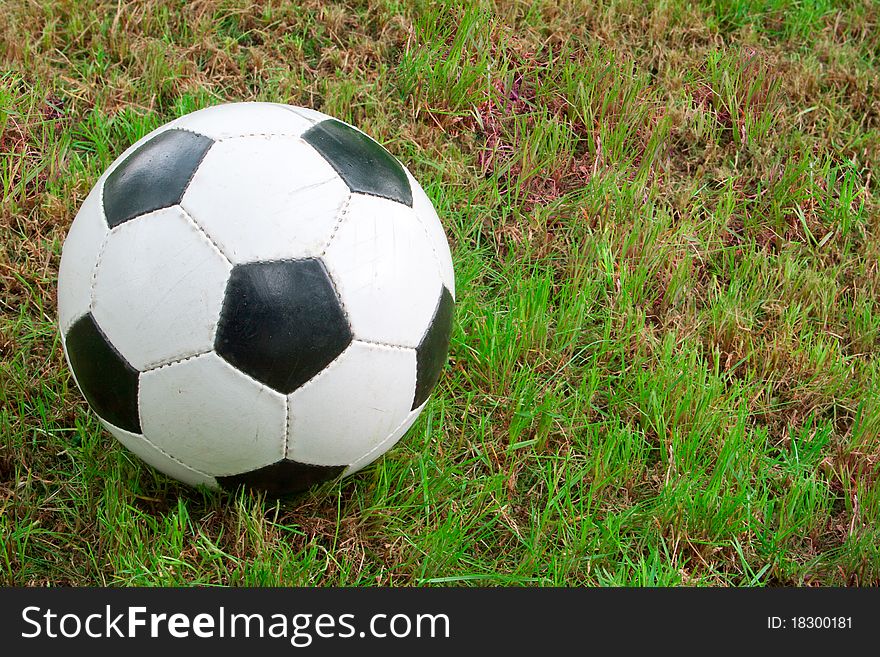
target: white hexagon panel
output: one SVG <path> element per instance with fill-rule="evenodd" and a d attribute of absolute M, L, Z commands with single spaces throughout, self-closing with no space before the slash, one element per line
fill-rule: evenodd
<path fill-rule="evenodd" d="M 315 150 L 298 138 L 283 136 L 247 136 L 218 142 L 209 152 L 195 174 L 181 202 L 183 207 L 197 220 L 218 246 L 234 263 L 299 258 L 317 255 L 329 237 L 349 196 L 348 189 L 332 168 Z"/>
<path fill-rule="evenodd" d="M 214 477 L 234 475 L 264 467 L 285 457 L 287 406 L 284 396 L 255 381 L 212 352 L 149 371 L 140 376 L 139 408 L 143 433 L 153 445 L 193 469 Z"/>
<path fill-rule="evenodd" d="M 442 283 L 439 264 L 423 227 L 410 207 L 383 198 L 362 194 L 353 194 L 342 221 L 325 252 L 323 258 L 336 285 L 357 339 L 387 343 L 400 346 L 416 347 L 430 324 Z"/>
<path fill-rule="evenodd" d="M 414 350 L 354 341 L 344 352 L 307 383 L 289 395 L 289 457 L 299 462 L 323 465 L 335 465 L 351 463 L 369 453 L 398 427 L 411 411 L 416 374 L 416 355 Z M 358 436 L 357 440 L 340 440 L 339 436 Z M 341 400 L 347 400 L 344 412 L 339 412 Z"/>
<path fill-rule="evenodd" d="M 278 495 L 293 494 L 360 469 L 396 444 L 424 408 L 446 362 L 453 320 L 454 275 L 443 228 L 426 194 L 398 160 L 362 131 L 314 110 L 270 103 L 237 103 L 210 108 L 176 119 L 139 140 L 108 168 L 85 201 L 65 242 L 59 276 L 59 322 L 65 354 L 79 389 L 106 428 L 143 461 L 185 483 L 233 490 L 243 486 Z"/>
<path fill-rule="evenodd" d="M 113 229 L 99 258 L 92 288 L 92 313 L 108 338 L 136 369 L 141 371 L 211 349 L 229 274 L 233 267 L 178 205 L 141 215 Z"/>

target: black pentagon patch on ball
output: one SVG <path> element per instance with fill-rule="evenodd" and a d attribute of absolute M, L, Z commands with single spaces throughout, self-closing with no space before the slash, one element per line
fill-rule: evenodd
<path fill-rule="evenodd" d="M 215 350 L 230 363 L 255 379 L 284 394 L 288 394 L 309 380 L 338 356 L 352 341 L 351 331 L 332 282 L 322 262 L 318 258 L 250 263 L 236 266 L 232 271 L 227 287 L 215 340 Z"/>
<path fill-rule="evenodd" d="M 209 138 L 189 131 L 170 129 L 154 137 L 132 152 L 107 178 L 104 184 L 103 201 L 106 220 L 110 228 L 114 227 L 145 213 L 171 206 L 179 203 L 197 168 L 214 142 Z"/>
<path fill-rule="evenodd" d="M 417 348 L 417 373 L 415 394 L 412 409 L 416 408 L 426 401 L 437 382 L 447 359 L 452 326 L 454 302 L 451 293 L 443 286 L 438 304 L 428 330 Z"/>
<path fill-rule="evenodd" d="M 401 164 L 377 142 L 359 131 L 337 120 L 328 119 L 314 126 L 303 134 L 303 139 L 319 151 L 343 179 L 352 191 L 385 198 L 413 207 L 412 191 L 407 176 Z"/>
<path fill-rule="evenodd" d="M 141 432 L 138 408 L 138 371 L 127 362 L 112 345 L 96 323 L 90 312 L 75 322 L 68 332 L 65 340 L 68 357 L 74 374 L 83 394 L 97 415 L 112 425 L 133 433 Z"/>
<path fill-rule="evenodd" d="M 286 459 L 249 472 L 236 475 L 215 477 L 219 483 L 225 490 L 234 490 L 241 486 L 253 489 L 264 491 L 271 496 L 278 497 L 300 493 L 315 485 L 337 478 L 344 470 L 346 466 L 324 466 L 300 463 L 289 459 Z"/>

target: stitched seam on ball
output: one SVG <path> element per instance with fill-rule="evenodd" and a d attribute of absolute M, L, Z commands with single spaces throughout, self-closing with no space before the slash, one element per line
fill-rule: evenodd
<path fill-rule="evenodd" d="M 181 202 L 178 206 L 189 226 L 220 255 L 230 268 L 226 276 L 226 283 L 224 287 L 223 298 L 221 302 L 220 312 L 217 312 L 215 319 L 211 327 L 210 336 L 211 350 L 215 342 L 221 314 L 225 303 L 228 286 L 228 279 L 234 264 L 202 226 L 198 222 L 183 206 Z"/>
<path fill-rule="evenodd" d="M 419 340 L 419 345 L 421 345 L 427 336 L 434 324 L 439 314 L 443 300 L 443 291 L 445 289 L 445 283 L 441 281 L 441 288 L 437 303 L 427 326 Z"/>
<path fill-rule="evenodd" d="M 389 196 L 374 192 L 363 190 L 357 190 L 353 193 L 380 199 L 401 205 L 407 208 L 413 209 L 412 206 L 405 203 Z"/>
<path fill-rule="evenodd" d="M 282 459 L 287 459 L 289 451 L 291 418 L 290 409 L 290 399 L 288 394 L 285 398 L 285 422 Z"/>
<path fill-rule="evenodd" d="M 219 245 L 211 236 L 207 231 L 183 205 L 181 201 L 178 206 L 188 222 L 204 240 L 217 251 L 217 252 L 230 266 L 234 266 L 234 264 L 226 253 L 221 249 Z"/>
<path fill-rule="evenodd" d="M 137 434 L 148 444 L 167 458 L 173 461 L 181 466 L 185 469 L 208 478 L 214 478 L 218 475 L 211 475 L 193 467 L 181 461 L 151 441 L 147 438 L 145 434 Z"/>
<path fill-rule="evenodd" d="M 89 297 L 88 312 L 94 313 L 94 302 L 97 274 L 99 269 L 112 233 L 112 229 L 108 226 L 105 215 L 103 206 L 104 194 L 104 186 L 102 182 L 99 198 L 101 212 L 101 217 L 107 229 L 103 238 L 92 272 L 89 289 Z"/>
<path fill-rule="evenodd" d="M 359 342 L 364 344 L 378 346 L 398 350 L 415 351 L 417 347 L 414 347 L 384 342 L 381 341 L 363 338 L 356 338 L 351 341 L 354 342 Z"/>
<path fill-rule="evenodd" d="M 156 364 L 151 364 L 147 367 L 141 370 L 141 373 L 149 373 L 197 358 L 213 352 L 213 347 L 205 350 L 182 357 L 176 357 L 169 360 L 165 359 Z"/>
<path fill-rule="evenodd" d="M 219 328 L 225 320 L 228 314 L 228 306 L 227 301 L 230 295 L 231 279 L 233 268 L 226 282 L 222 299 L 219 313 L 217 313 L 217 319 L 215 324 L 215 328 L 213 332 L 213 347 L 216 351 L 217 347 L 218 334 Z"/>
<path fill-rule="evenodd" d="M 232 140 L 253 137 L 286 137 L 301 140 L 301 135 L 304 131 L 299 133 L 292 131 L 275 131 L 273 132 L 252 132 L 226 136 L 219 138 L 213 140 L 217 143 L 222 143 Z M 307 130 L 311 128 L 306 128 Z"/>
<path fill-rule="evenodd" d="M 349 312 L 343 299 L 339 288 L 329 268 L 325 262 L 322 255 L 318 260 L 323 268 L 330 282 L 343 313 L 352 340 L 354 340 L 354 334 Z"/>
<path fill-rule="evenodd" d="M 334 225 L 326 242 L 320 254 L 320 257 L 324 257 L 333 241 L 342 224 L 348 216 L 352 197 L 352 193 L 349 191 L 345 199 L 338 210 Z"/>
<path fill-rule="evenodd" d="M 215 141 L 217 141 L 208 135 L 188 127 L 185 127 L 176 123 L 186 118 L 187 115 L 183 115 L 172 121 L 168 124 L 162 132 L 165 132 L 169 130 L 177 130 L 186 132 Z"/>
<path fill-rule="evenodd" d="M 355 460 L 367 460 L 363 467 L 370 464 L 373 461 L 368 458 L 385 445 L 387 441 L 409 421 L 411 415 L 415 412 L 417 417 L 421 412 L 427 402 L 427 401 L 409 413 L 383 440 L 372 449 L 357 459 Z M 398 441 L 404 436 L 402 435 L 398 437 Z M 385 449 L 380 454 L 386 451 L 390 448 Z M 352 466 L 348 466 L 347 471 L 350 467 Z"/>
<path fill-rule="evenodd" d="M 413 348 L 367 341 L 353 338 L 347 347 L 323 368 L 319 374 L 314 376 L 309 380 L 294 391 L 288 395 L 288 400 L 292 396 L 309 387 L 316 382 L 324 372 L 328 370 L 347 353 L 353 344 L 358 343 L 384 347 L 404 351 L 415 351 Z"/>
<path fill-rule="evenodd" d="M 260 392 L 267 391 L 271 394 L 277 395 L 285 397 L 286 395 L 260 381 L 230 362 L 220 354 L 213 349 L 205 353 L 215 353 L 225 366 L 231 369 L 238 375 L 242 376 L 259 387 Z"/>
<path fill-rule="evenodd" d="M 191 183 L 199 168 L 207 155 L 216 143 L 216 140 L 212 140 L 211 145 L 204 151 L 193 169 L 182 190 L 178 200 L 181 201 Z M 208 139 L 212 139 L 203 135 L 199 135 Z M 194 134 L 199 134 L 189 130 Z"/>
<path fill-rule="evenodd" d="M 328 370 L 341 359 L 344 354 L 346 354 L 354 340 L 350 344 L 324 367 L 321 371 L 288 395 L 288 401 L 293 396 L 310 387 Z"/>
<path fill-rule="evenodd" d="M 238 263 L 243 266 L 252 265 L 260 265 L 272 263 L 291 262 L 295 262 L 311 260 L 319 260 L 321 256 L 308 255 L 310 256 L 262 259 L 249 260 L 243 263 Z"/>

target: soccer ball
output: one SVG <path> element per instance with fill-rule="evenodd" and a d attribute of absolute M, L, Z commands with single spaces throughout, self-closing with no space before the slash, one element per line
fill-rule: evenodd
<path fill-rule="evenodd" d="M 429 199 L 412 175 L 383 147 L 352 126 L 310 109 L 271 103 L 231 103 L 190 113 L 153 131 L 124 152 L 99 179 L 79 210 L 64 245 L 58 279 L 58 314 L 65 355 L 77 385 L 104 426 L 128 449 L 162 472 L 188 484 L 233 489 L 243 485 L 283 496 L 357 471 L 391 448 L 417 419 L 447 359 L 455 293 L 452 263 L 446 236 Z"/>

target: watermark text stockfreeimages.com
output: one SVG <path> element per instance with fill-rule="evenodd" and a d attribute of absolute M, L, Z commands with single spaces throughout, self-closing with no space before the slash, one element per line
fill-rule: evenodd
<path fill-rule="evenodd" d="M 132 606 L 114 609 L 108 604 L 103 610 L 85 614 L 68 612 L 59 615 L 50 608 L 27 606 L 22 611 L 22 638 L 60 638 L 127 639 L 168 637 L 178 639 L 194 638 L 209 639 L 234 638 L 287 639 L 294 647 L 308 647 L 316 639 L 398 638 L 450 638 L 450 618 L 444 613 L 428 614 L 376 613 L 361 621 L 356 614 L 302 613 L 232 613 L 222 606 L 211 613 L 151 613 L 145 606 Z"/>

